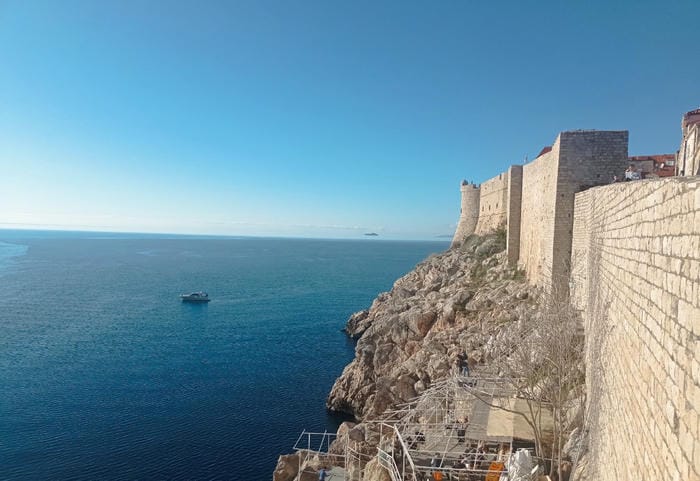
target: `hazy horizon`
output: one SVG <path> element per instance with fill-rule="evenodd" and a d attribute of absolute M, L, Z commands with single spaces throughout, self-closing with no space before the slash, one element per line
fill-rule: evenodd
<path fill-rule="evenodd" d="M 40 237 L 47 237 L 53 234 L 64 238 L 76 234 L 81 238 L 93 235 L 97 238 L 113 238 L 113 236 L 128 238 L 136 238 L 140 236 L 147 238 L 182 238 L 205 239 L 257 239 L 320 240 L 349 240 L 365 240 L 369 242 L 376 241 L 425 242 L 443 242 L 447 244 L 451 241 L 452 235 L 440 235 L 430 238 L 414 238 L 416 239 L 384 237 L 380 235 L 367 235 L 370 233 L 364 233 L 351 237 L 296 236 L 272 235 L 246 235 L 224 234 L 188 233 L 162 232 L 122 231 L 100 230 L 85 230 L 77 228 L 69 229 L 58 227 L 54 228 L 38 227 L 0 227 L 0 240 L 6 240 L 16 238 L 32 238 L 32 233 L 41 234 Z M 8 237 L 7 233 L 12 233 Z"/>

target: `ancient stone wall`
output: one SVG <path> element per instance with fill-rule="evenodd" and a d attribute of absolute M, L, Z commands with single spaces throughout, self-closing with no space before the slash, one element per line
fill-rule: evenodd
<path fill-rule="evenodd" d="M 585 309 L 588 298 L 588 285 L 586 281 L 588 274 L 590 245 L 589 247 L 591 212 L 591 195 L 595 190 L 586 190 L 575 195 L 574 219 L 573 224 L 571 264 L 570 295 L 571 302 L 574 307 L 581 311 Z"/>
<path fill-rule="evenodd" d="M 507 219 L 508 199 L 509 172 L 505 172 L 497 176 L 482 183 L 480 187 L 481 192 L 480 197 L 479 217 L 475 233 L 481 235 L 488 233 L 505 224 Z"/>
<path fill-rule="evenodd" d="M 560 133 L 549 152 L 545 153 L 523 168 L 519 263 L 525 270 L 529 280 L 535 284 L 548 288 L 555 284 L 565 289 L 569 279 L 575 194 L 590 187 L 609 183 L 614 175 L 621 175 L 626 167 L 628 135 L 627 131 L 572 131 Z"/>
<path fill-rule="evenodd" d="M 552 247 L 554 235 L 554 224 L 559 154 L 559 137 L 550 150 L 533 161 L 523 166 L 522 185 L 522 196 L 520 222 L 519 264 L 525 271 L 530 282 L 537 284 L 551 277 L 552 263 Z"/>
<path fill-rule="evenodd" d="M 509 265 L 513 266 L 516 265 L 519 258 L 521 219 L 522 187 L 523 171 L 522 166 L 517 165 L 509 167 L 508 178 L 508 186 L 507 199 L 508 203 L 507 212 L 507 226 L 506 247 Z"/>
<path fill-rule="evenodd" d="M 580 130 L 576 131 L 562 132 L 559 137 L 559 159 L 557 175 L 557 185 L 552 244 L 552 256 L 554 260 L 552 264 L 551 280 L 558 285 L 566 286 L 569 280 L 574 210 L 574 195 L 593 186 L 608 185 L 612 180 L 614 175 L 621 176 L 628 164 L 628 131 L 604 131 Z"/>
<path fill-rule="evenodd" d="M 700 178 L 668 178 L 615 184 L 576 194 L 574 215 L 571 290 L 573 304 L 582 310 L 585 324 L 588 401 L 589 455 L 590 480 L 613 481 L 639 479 L 700 480 Z"/>
<path fill-rule="evenodd" d="M 550 150 L 522 167 L 518 166 L 482 184 L 479 201 L 469 203 L 478 207 L 479 221 L 469 220 L 477 233 L 484 233 L 506 222 L 508 260 L 524 269 L 531 284 L 570 291 L 572 304 L 584 314 L 586 340 L 586 357 L 591 480 L 654 479 L 700 480 L 700 177 L 678 177 L 610 184 L 614 175 L 621 177 L 628 163 L 628 133 L 624 131 L 573 131 L 560 133 Z M 700 145 L 699 123 L 684 130 L 684 142 L 678 156 L 693 170 Z"/>
<path fill-rule="evenodd" d="M 457 245 L 470 233 L 483 235 L 503 225 L 507 227 L 507 249 L 509 262 L 524 269 L 529 280 L 534 284 L 547 288 L 557 285 L 566 287 L 569 281 L 574 207 L 574 194 L 591 187 L 610 183 L 615 175 L 622 177 L 628 161 L 628 133 L 624 131 L 578 131 L 561 132 L 550 149 L 532 162 L 523 166 L 515 166 L 482 184 L 477 193 L 471 185 L 462 186 L 462 211 L 457 231 L 453 239 L 453 245 Z"/>

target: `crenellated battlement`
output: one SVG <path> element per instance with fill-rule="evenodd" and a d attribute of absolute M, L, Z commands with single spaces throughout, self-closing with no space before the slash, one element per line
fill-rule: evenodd
<path fill-rule="evenodd" d="M 536 159 L 522 166 L 513 166 L 506 171 L 484 182 L 478 187 L 472 184 L 461 185 L 462 211 L 452 245 L 457 246 L 471 233 L 484 234 L 503 226 L 507 229 L 509 262 L 524 269 L 533 283 L 549 288 L 555 279 L 568 279 L 568 260 L 570 256 L 574 194 L 593 186 L 609 184 L 614 175 L 623 176 L 628 160 L 628 131 L 575 130 L 560 133 L 550 147 L 545 147 Z"/>

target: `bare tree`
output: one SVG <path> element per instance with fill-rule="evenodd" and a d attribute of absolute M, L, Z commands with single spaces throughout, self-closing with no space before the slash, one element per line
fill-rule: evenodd
<path fill-rule="evenodd" d="M 570 305 L 567 297 L 552 293 L 543 297 L 538 308 L 525 317 L 503 327 L 494 346 L 494 361 L 489 364 L 509 386 L 509 391 L 517 397 L 526 400 L 527 411 L 512 409 L 509 404 L 486 396 L 476 388 L 472 393 L 484 403 L 522 417 L 532 429 L 535 438 L 536 456 L 544 458 L 551 456 L 550 476 L 557 469 L 560 480 L 563 452 L 564 439 L 573 429 L 572 413 L 580 404 L 585 393 L 585 372 L 583 356 L 583 334 L 579 315 Z M 551 442 L 546 444 L 547 438 L 543 424 L 543 416 L 547 410 L 552 416 Z"/>

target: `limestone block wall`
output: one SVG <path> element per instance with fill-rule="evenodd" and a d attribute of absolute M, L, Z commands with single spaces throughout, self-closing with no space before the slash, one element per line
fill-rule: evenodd
<path fill-rule="evenodd" d="M 507 217 L 508 203 L 509 172 L 504 172 L 493 178 L 486 181 L 481 184 L 479 215 L 475 233 L 479 235 L 483 235 L 496 229 L 500 226 L 506 224 Z"/>
<path fill-rule="evenodd" d="M 570 302 L 577 309 L 581 311 L 585 310 L 589 297 L 587 280 L 588 276 L 590 245 L 591 197 L 594 190 L 586 190 L 575 195 L 574 217 L 573 226 L 572 241 L 570 291 Z"/>
<path fill-rule="evenodd" d="M 572 302 L 582 311 L 585 323 L 588 396 L 587 422 L 589 430 L 590 480 L 613 481 L 639 479 L 700 480 L 700 178 L 676 178 L 617 183 L 577 194 L 575 201 L 571 286 Z"/>
<path fill-rule="evenodd" d="M 574 210 L 574 197 L 576 193 L 591 187 L 609 183 L 615 173 L 619 176 L 625 171 L 627 158 L 628 131 L 570 131 L 560 133 L 550 150 L 523 167 L 519 265 L 525 269 L 528 279 L 533 283 L 547 288 L 553 285 L 567 287 L 569 278 Z"/>
<path fill-rule="evenodd" d="M 566 287 L 569 279 L 574 209 L 574 194 L 591 187 L 610 183 L 614 175 L 622 176 L 628 161 L 627 149 L 628 135 L 627 131 L 572 131 L 560 133 L 550 150 L 524 166 L 514 166 L 477 187 L 469 184 L 462 186 L 462 209 L 459 224 L 451 245 L 458 245 L 468 235 L 474 233 L 483 235 L 503 225 L 507 226 L 507 252 L 510 265 L 517 264 L 524 269 L 530 282 L 548 288 L 555 284 Z"/>
<path fill-rule="evenodd" d="M 533 161 L 523 166 L 522 181 L 522 196 L 520 222 L 519 264 L 524 269 L 529 280 L 535 284 L 540 284 L 543 280 L 551 278 L 552 262 L 552 247 L 554 236 L 554 225 L 557 184 L 557 175 L 559 156 L 559 137 L 550 150 Z"/>
<path fill-rule="evenodd" d="M 451 245 L 453 247 L 460 245 L 466 237 L 474 233 L 479 219 L 480 189 L 477 185 L 469 183 L 467 184 L 462 184 L 460 188 L 461 194 L 461 202 L 460 217 L 458 223 Z"/>
<path fill-rule="evenodd" d="M 594 186 L 606 185 L 612 182 L 613 174 L 621 177 L 629 164 L 628 147 L 629 135 L 628 131 L 612 131 L 579 130 L 560 133 L 560 183 L 569 189 L 566 193 L 581 191 Z M 573 196 L 570 200 L 573 206 Z M 560 195 L 565 192 L 560 190 Z"/>
<path fill-rule="evenodd" d="M 508 178 L 508 186 L 507 199 L 508 203 L 507 212 L 507 221 L 506 250 L 509 264 L 513 266 L 516 265 L 519 258 L 521 219 L 522 188 L 523 170 L 522 166 L 517 165 L 509 167 Z"/>
<path fill-rule="evenodd" d="M 614 174 L 621 177 L 628 164 L 628 139 L 629 135 L 627 131 L 580 131 L 561 132 L 559 139 L 559 156 L 556 199 L 554 219 L 552 251 L 553 263 L 551 275 L 557 284 L 566 285 L 570 275 L 570 266 L 568 261 L 572 253 L 572 235 L 574 211 L 574 195 L 591 187 L 610 184 Z"/>

